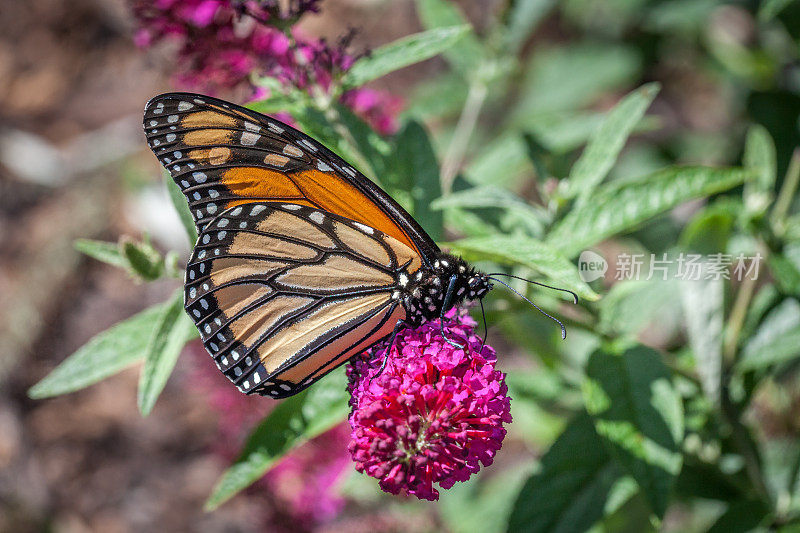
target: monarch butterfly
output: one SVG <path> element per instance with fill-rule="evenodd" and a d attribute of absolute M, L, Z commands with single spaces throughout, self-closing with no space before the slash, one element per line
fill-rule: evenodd
<path fill-rule="evenodd" d="M 477 271 L 460 258 L 443 252 L 411 216 L 382 189 L 315 140 L 277 120 L 213 97 L 186 93 L 166 93 L 149 100 L 144 111 L 144 126 L 148 144 L 186 197 L 200 235 L 186 268 L 184 307 L 199 329 L 204 345 L 220 369 L 243 393 L 282 398 L 299 392 L 358 353 L 398 332 L 404 325 L 413 327 L 435 318 L 465 300 L 480 300 L 492 287 L 489 275 Z"/>

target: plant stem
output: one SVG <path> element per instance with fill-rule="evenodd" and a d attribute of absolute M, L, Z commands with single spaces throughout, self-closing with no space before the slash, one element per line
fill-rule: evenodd
<path fill-rule="evenodd" d="M 756 278 L 746 276 L 738 291 L 732 310 L 723 346 L 723 362 L 729 367 L 734 361 L 738 344 L 739 337 L 756 284 Z"/>
<path fill-rule="evenodd" d="M 777 225 L 782 229 L 786 215 L 796 192 L 800 181 L 800 148 L 796 148 L 793 154 L 782 186 L 772 211 L 771 217 L 773 224 Z"/>
<path fill-rule="evenodd" d="M 455 129 L 454 134 L 443 159 L 441 170 L 441 187 L 444 194 L 449 194 L 456 175 L 462 164 L 465 156 L 469 141 L 488 93 L 488 89 L 485 83 L 479 79 L 471 83 L 465 103 Z"/>

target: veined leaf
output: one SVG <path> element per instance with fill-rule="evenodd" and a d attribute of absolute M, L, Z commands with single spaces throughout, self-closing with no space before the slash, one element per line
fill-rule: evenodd
<path fill-rule="evenodd" d="M 682 462 L 681 447 L 684 431 L 681 398 L 671 383 L 670 374 L 656 350 L 637 344 L 618 355 L 599 350 L 590 357 L 586 370 L 587 376 L 583 388 L 587 411 L 593 416 L 597 432 L 609 446 L 613 456 L 638 483 L 656 515 L 663 517 Z"/>
<path fill-rule="evenodd" d="M 621 100 L 607 115 L 600 126 L 590 139 L 585 149 L 572 168 L 567 183 L 568 185 L 563 193 L 566 198 L 578 197 L 578 202 L 583 203 L 590 198 L 597 186 L 601 183 L 613 166 L 633 129 L 642 118 L 660 88 L 656 82 L 644 86 L 631 93 Z"/>
<path fill-rule="evenodd" d="M 154 329 L 147 345 L 145 356 L 145 362 L 140 376 L 138 392 L 138 405 L 141 413 L 146 416 L 150 413 L 173 370 L 179 356 L 186 343 L 197 336 L 197 331 L 194 324 L 184 311 L 183 302 L 183 290 L 179 289 L 155 321 Z"/>
<path fill-rule="evenodd" d="M 195 244 L 198 236 L 197 231 L 187 200 L 178 186 L 170 176 L 165 171 L 165 181 L 168 191 L 170 199 L 176 211 L 185 230 L 191 247 Z"/>
<path fill-rule="evenodd" d="M 540 471 L 529 478 L 521 490 L 513 507 L 506 531 L 531 533 L 540 532 L 554 532 L 563 533 L 588 530 L 602 516 L 609 493 L 620 473 L 600 440 L 589 416 L 583 413 L 574 418 L 561 435 L 542 458 Z"/>
<path fill-rule="evenodd" d="M 755 175 L 753 179 L 745 183 L 744 194 L 745 206 L 749 212 L 761 214 L 765 212 L 773 200 L 777 169 L 776 150 L 774 143 L 766 128 L 760 125 L 754 125 L 749 130 L 746 138 L 743 162 L 744 166 L 753 170 Z"/>
<path fill-rule="evenodd" d="M 38 399 L 69 393 L 86 387 L 104 379 L 138 362 L 144 358 L 148 340 L 154 330 L 157 317 L 161 315 L 167 304 L 163 303 L 151 307 L 119 323 L 94 337 L 82 347 L 62 362 L 47 376 L 29 389 L 28 393 L 31 398 Z"/>
<path fill-rule="evenodd" d="M 570 257 L 608 237 L 631 230 L 648 219 L 691 199 L 720 192 L 739 185 L 752 175 L 750 171 L 737 168 L 676 167 L 663 170 L 641 179 L 617 184 L 611 183 L 598 189 L 590 202 L 572 209 L 549 233 L 546 242 Z"/>
<path fill-rule="evenodd" d="M 342 78 L 342 82 L 344 90 L 355 88 L 389 73 L 432 57 L 451 47 L 468 33 L 471 28 L 467 25 L 438 28 L 415 34 L 395 41 L 372 51 L 371 55 L 358 59 Z"/>
<path fill-rule="evenodd" d="M 120 250 L 120 246 L 116 243 L 106 242 L 88 239 L 78 239 L 73 243 L 76 250 L 102 262 L 124 269 L 128 269 L 129 265 L 127 260 Z"/>
<path fill-rule="evenodd" d="M 483 46 L 469 26 L 469 22 L 460 11 L 456 4 L 447 0 L 417 0 L 416 4 L 419 17 L 425 28 L 429 30 L 466 25 L 470 28 L 456 46 L 445 50 L 443 54 L 456 70 L 463 74 L 474 71 L 481 60 L 486 54 Z"/>
<path fill-rule="evenodd" d="M 786 299 L 768 313 L 755 333 L 743 347 L 741 357 L 735 366 L 739 372 L 767 368 L 771 365 L 787 361 L 800 356 L 800 305 L 796 299 Z"/>
<path fill-rule="evenodd" d="M 557 250 L 550 246 L 539 241 L 518 236 L 494 235 L 496 236 L 466 238 L 458 241 L 446 244 L 450 248 L 462 254 L 466 258 L 474 260 L 489 260 L 508 265 L 522 265 L 536 270 L 551 280 L 551 284 L 571 290 L 587 300 L 596 300 L 600 297 L 580 278 L 577 268 Z"/>
<path fill-rule="evenodd" d="M 331 428 L 346 418 L 349 409 L 343 375 L 343 371 L 339 370 L 324 378 L 312 387 L 285 400 L 262 421 L 251 434 L 239 458 L 223 475 L 215 487 L 205 506 L 206 510 L 213 510 L 264 475 L 280 458 L 292 449 Z"/>

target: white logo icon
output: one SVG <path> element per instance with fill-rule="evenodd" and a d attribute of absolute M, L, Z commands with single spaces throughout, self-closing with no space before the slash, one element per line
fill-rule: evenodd
<path fill-rule="evenodd" d="M 579 273 L 582 280 L 589 282 L 596 280 L 604 276 L 604 275 L 608 269 L 608 264 L 604 258 L 598 254 L 589 250 L 585 250 L 580 254 L 578 263 Z"/>

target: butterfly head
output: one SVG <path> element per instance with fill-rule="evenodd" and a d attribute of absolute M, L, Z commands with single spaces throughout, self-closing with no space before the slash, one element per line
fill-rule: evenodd
<path fill-rule="evenodd" d="M 487 275 L 476 270 L 467 280 L 467 288 L 468 286 L 467 294 L 465 299 L 470 300 L 476 300 L 481 299 L 491 290 L 493 286 Z"/>
<path fill-rule="evenodd" d="M 482 299 L 492 288 L 492 284 L 487 275 L 477 270 L 461 258 L 450 254 L 443 254 L 434 264 L 435 275 L 440 278 L 442 286 L 446 289 L 451 279 L 455 278 L 455 284 L 453 288 L 454 304 L 458 304 L 465 300 L 470 301 Z"/>

